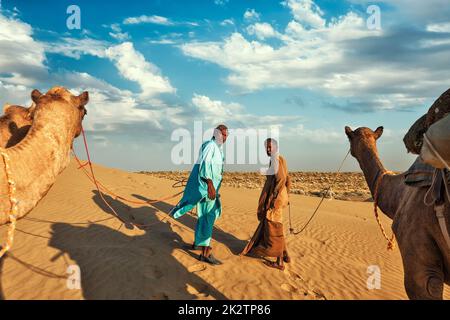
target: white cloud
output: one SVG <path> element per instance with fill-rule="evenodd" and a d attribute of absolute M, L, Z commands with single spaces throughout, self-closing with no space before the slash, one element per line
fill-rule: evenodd
<path fill-rule="evenodd" d="M 256 128 L 260 127 L 264 128 L 271 127 L 281 127 L 285 124 L 297 121 L 302 117 L 298 116 L 287 116 L 267 115 L 263 116 L 247 113 L 245 109 L 241 104 L 233 102 L 228 103 L 218 100 L 214 100 L 209 97 L 204 95 L 194 94 L 192 99 L 192 103 L 195 108 L 195 113 L 201 116 L 203 120 L 207 121 L 210 125 L 216 125 L 223 122 L 231 123 L 235 127 L 251 127 Z"/>
<path fill-rule="evenodd" d="M 207 120 L 214 123 L 223 121 L 227 121 L 233 118 L 243 111 L 242 105 L 235 103 L 229 103 L 227 104 L 221 101 L 216 100 L 212 100 L 208 97 L 203 95 L 193 94 L 192 102 L 198 112 Z"/>
<path fill-rule="evenodd" d="M 23 85 L 19 85 L 7 84 L 0 81 L 0 98 L 2 102 L 0 105 L 1 108 L 5 103 L 21 105 L 30 105 L 31 98 L 30 97 L 31 93 L 31 89 Z"/>
<path fill-rule="evenodd" d="M 254 9 L 247 9 L 244 14 L 244 19 L 247 21 L 256 21 L 260 19 L 260 14 Z"/>
<path fill-rule="evenodd" d="M 405 35 L 400 31 L 370 30 L 366 27 L 365 18 L 352 11 L 326 21 L 321 10 L 311 1 L 290 0 L 283 3 L 291 10 L 293 18 L 286 26 L 284 32 L 277 32 L 270 24 L 262 22 L 249 25 L 246 30 L 251 35 L 256 36 L 258 40 L 250 40 L 240 33 L 236 31 L 222 41 L 212 42 L 192 42 L 183 44 L 180 48 L 185 55 L 214 63 L 230 71 L 226 82 L 242 92 L 260 90 L 266 88 L 299 88 L 311 90 L 349 101 L 342 109 L 350 111 L 357 107 L 367 111 L 382 109 L 406 109 L 422 105 L 445 89 L 443 83 L 450 82 L 450 75 L 448 68 L 441 69 L 449 50 L 445 45 L 449 43 L 450 38 L 431 32 L 426 36 L 423 31 Z M 275 36 L 281 40 L 281 45 L 268 44 L 265 40 Z M 445 30 L 446 25 L 430 26 L 434 30 Z M 436 52 L 424 50 L 420 52 L 421 46 L 432 47 Z M 428 40 L 413 42 L 408 39 L 422 38 Z M 412 45 L 416 50 L 410 51 Z M 417 67 L 411 69 L 411 64 Z"/>
<path fill-rule="evenodd" d="M 326 22 L 323 17 L 324 13 L 312 0 L 287 0 L 282 3 L 290 9 L 295 20 L 307 26 L 315 28 L 320 28 L 324 27 Z"/>
<path fill-rule="evenodd" d="M 270 38 L 276 37 L 280 37 L 277 31 L 275 31 L 273 27 L 268 23 L 264 22 L 265 23 L 256 23 L 249 26 L 246 29 L 249 35 L 255 35 L 258 39 L 263 40 Z"/>
<path fill-rule="evenodd" d="M 235 25 L 235 24 L 233 19 L 227 19 L 223 20 L 220 24 L 221 26 L 234 25 Z"/>
<path fill-rule="evenodd" d="M 446 33 L 450 33 L 450 22 L 446 23 L 439 23 L 431 24 L 427 25 L 426 30 L 430 32 Z"/>
<path fill-rule="evenodd" d="M 163 38 L 165 39 L 151 40 L 149 41 L 150 43 L 155 44 L 172 45 L 177 43 L 177 42 L 171 39 Z"/>
<path fill-rule="evenodd" d="M 131 17 L 127 18 L 122 22 L 125 24 L 139 24 L 146 23 L 164 25 L 169 26 L 174 24 L 171 20 L 165 17 L 156 15 L 149 16 L 145 15 L 142 15 L 138 17 Z"/>
<path fill-rule="evenodd" d="M 321 144 L 328 144 L 332 143 L 334 144 L 347 143 L 346 139 L 344 138 L 344 134 L 343 130 L 339 131 L 332 130 L 329 128 L 325 128 L 311 129 L 307 128 L 302 124 L 297 125 L 297 126 L 290 129 L 286 133 L 286 137 L 295 137 L 295 138 L 303 141 L 304 140 L 314 143 Z"/>
<path fill-rule="evenodd" d="M 33 32 L 32 27 L 28 24 L 22 22 L 13 18 L 6 17 L 0 13 L 0 81 L 6 82 L 10 84 L 19 85 L 24 85 L 28 86 L 34 83 L 36 79 L 40 79 L 45 77 L 47 73 L 47 68 L 45 65 L 45 49 L 43 44 L 34 40 L 32 36 Z"/>
<path fill-rule="evenodd" d="M 64 55 L 76 59 L 80 59 L 84 55 L 90 55 L 102 58 L 106 57 L 105 56 L 105 50 L 110 44 L 106 41 L 89 38 L 78 39 L 74 38 L 65 37 L 56 42 L 52 43 L 48 43 L 44 46 L 47 53 L 54 53 Z"/>
<path fill-rule="evenodd" d="M 140 125 L 142 129 L 162 131 L 184 122 L 183 109 L 179 107 L 172 107 L 163 103 L 155 98 L 158 94 L 175 91 L 168 79 L 162 76 L 160 71 L 156 66 L 145 60 L 144 56 L 135 50 L 130 42 L 111 47 L 109 43 L 88 38 L 80 39 L 64 38 L 53 44 L 38 42 L 32 38 L 33 30 L 31 26 L 19 20 L 8 18 L 0 13 L 0 103 L 7 103 L 25 105 L 30 103 L 30 94 L 33 88 L 37 88 L 44 92 L 56 84 L 66 87 L 74 94 L 87 90 L 90 94 L 90 101 L 87 107 L 89 113 L 84 122 L 85 129 L 100 132 L 117 130 L 126 126 Z M 46 56 L 48 52 L 60 54 L 78 59 L 83 55 L 90 55 L 113 61 L 122 76 L 139 84 L 142 90 L 142 94 L 137 94 L 130 91 L 120 89 L 87 73 L 58 70 L 54 72 L 49 71 L 46 65 Z"/>
<path fill-rule="evenodd" d="M 111 47 L 106 50 L 106 56 L 114 62 L 122 76 L 129 80 L 137 82 L 140 86 L 142 91 L 142 96 L 147 97 L 152 97 L 164 93 L 174 93 L 175 89 L 171 85 L 168 78 L 162 76 L 160 70 L 154 65 L 146 60 L 144 56 L 135 50 L 133 45 L 130 41 L 125 43 Z"/>
<path fill-rule="evenodd" d="M 181 108 L 171 108 L 167 107 L 155 110 L 151 109 L 144 109 L 140 108 L 143 102 L 140 98 L 128 91 L 116 89 L 114 90 L 103 90 L 89 86 L 90 101 L 87 107 L 88 111 L 88 117 L 86 117 L 85 124 L 86 129 L 99 132 L 104 132 L 116 130 L 125 125 L 129 125 L 138 123 L 145 124 L 150 128 L 163 129 L 163 122 L 170 122 L 172 125 L 180 122 L 176 119 L 177 113 L 181 112 Z"/>
<path fill-rule="evenodd" d="M 127 32 L 123 32 L 121 27 L 120 24 L 119 24 L 115 23 L 117 24 L 112 24 L 110 27 L 112 31 L 108 33 L 110 34 L 109 35 L 115 39 L 120 41 L 124 41 L 129 39 L 131 38 L 129 34 Z"/>

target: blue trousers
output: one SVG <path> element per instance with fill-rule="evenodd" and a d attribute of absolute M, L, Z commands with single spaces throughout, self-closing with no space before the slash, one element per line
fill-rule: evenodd
<path fill-rule="evenodd" d="M 217 220 L 221 213 L 221 206 L 220 199 L 216 198 L 215 200 L 204 199 L 197 204 L 197 212 L 198 218 L 196 227 L 195 232 L 195 246 L 209 246 L 210 244 L 215 221 Z"/>

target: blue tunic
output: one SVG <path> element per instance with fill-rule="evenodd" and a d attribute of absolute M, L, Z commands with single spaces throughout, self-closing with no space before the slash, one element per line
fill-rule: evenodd
<path fill-rule="evenodd" d="M 188 180 L 182 199 L 171 212 L 174 218 L 179 218 L 196 206 L 198 218 L 195 234 L 195 245 L 200 246 L 209 246 L 211 239 L 213 227 L 216 220 L 221 215 L 221 205 L 219 192 L 222 180 L 224 160 L 222 148 L 213 139 L 203 143 L 199 155 L 198 161 L 194 166 Z M 210 179 L 212 182 L 216 191 L 216 197 L 213 201 L 208 198 L 208 192 L 207 183 L 202 179 Z"/>

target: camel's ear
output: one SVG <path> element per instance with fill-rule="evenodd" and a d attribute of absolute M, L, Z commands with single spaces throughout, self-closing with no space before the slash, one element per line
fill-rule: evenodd
<path fill-rule="evenodd" d="M 375 135 L 375 139 L 379 139 L 382 135 L 384 130 L 385 129 L 381 126 L 377 128 L 374 133 Z"/>
<path fill-rule="evenodd" d="M 39 99 L 42 95 L 42 94 L 39 90 L 35 89 L 34 89 L 31 94 L 32 101 L 37 104 Z"/>
<path fill-rule="evenodd" d="M 345 127 L 345 132 L 348 137 L 348 138 L 352 138 L 354 133 L 352 129 L 348 126 Z"/>
<path fill-rule="evenodd" d="M 6 114 L 8 109 L 12 106 L 13 105 L 11 105 L 7 103 L 3 106 L 3 114 Z"/>
<path fill-rule="evenodd" d="M 77 97 L 80 103 L 80 105 L 85 106 L 89 101 L 89 93 L 86 91 L 84 92 Z"/>

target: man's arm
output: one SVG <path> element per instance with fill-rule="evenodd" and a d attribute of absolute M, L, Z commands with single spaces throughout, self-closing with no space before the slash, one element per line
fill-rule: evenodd
<path fill-rule="evenodd" d="M 206 184 L 207 182 L 208 190 L 208 197 L 210 200 L 214 200 L 216 197 L 216 191 L 214 187 L 213 183 L 211 179 L 207 179 L 202 177 L 201 178 Z"/>

